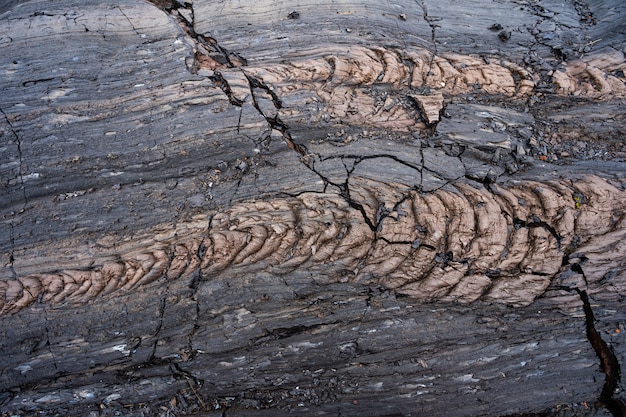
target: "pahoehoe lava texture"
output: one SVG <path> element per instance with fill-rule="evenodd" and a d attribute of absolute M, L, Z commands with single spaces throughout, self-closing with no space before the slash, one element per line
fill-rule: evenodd
<path fill-rule="evenodd" d="M 175 230 L 155 235 L 152 240 L 143 242 L 141 252 L 119 253 L 118 260 L 87 268 L 34 274 L 0 282 L 1 314 L 15 313 L 34 303 L 86 303 L 119 291 L 126 291 L 161 280 L 176 280 L 198 272 L 201 280 L 219 279 L 222 271 L 242 269 L 249 273 L 262 270 L 278 276 L 305 267 L 320 284 L 332 282 L 358 282 L 367 285 L 380 285 L 416 299 L 470 302 L 480 299 L 519 306 L 528 304 L 543 293 L 562 269 L 563 258 L 587 260 L 589 269 L 619 259 L 620 243 L 626 240 L 625 192 L 614 187 L 601 178 L 591 176 L 574 182 L 565 181 L 527 182 L 505 186 L 493 184 L 479 187 L 460 182 L 450 184 L 432 193 L 423 193 L 406 185 L 382 183 L 362 177 L 351 177 L 349 198 L 335 193 L 304 193 L 297 196 L 239 203 L 202 221 L 187 224 L 182 237 Z M 591 293 L 608 284 L 599 273 L 593 275 L 586 284 Z M 610 281 L 621 282 L 623 276 L 612 276 Z M 614 270 L 624 275 L 623 266 Z"/>
<path fill-rule="evenodd" d="M 313 110 L 310 118 L 318 122 L 328 114 L 347 122 L 394 129 L 421 128 L 426 127 L 413 112 L 405 96 L 412 91 L 427 91 L 429 95 L 443 94 L 450 96 L 470 93 L 477 90 L 490 95 L 502 95 L 512 98 L 527 98 L 538 88 L 540 75 L 512 62 L 501 60 L 488 63 L 477 57 L 450 53 L 437 55 L 425 48 L 406 48 L 399 50 L 393 48 L 353 46 L 349 51 L 334 45 L 328 45 L 323 48 L 301 51 L 303 58 L 293 58 L 286 63 L 229 68 L 218 66 L 220 76 L 233 81 L 233 95 L 243 102 L 250 90 L 246 82 L 236 82 L 244 78 L 242 71 L 271 86 L 287 105 L 282 111 L 285 116 L 294 117 L 304 115 L 289 103 L 305 100 Z M 624 54 L 616 52 L 598 58 L 575 61 L 562 72 L 556 70 L 550 78 L 556 95 L 566 96 L 573 94 L 595 99 L 622 98 L 626 95 L 626 88 L 621 80 L 609 74 L 623 70 Z M 389 89 L 387 100 L 378 100 L 371 95 L 371 86 L 384 85 Z M 197 66 L 216 71 L 216 63 L 197 60 Z M 295 83 L 301 87 L 294 90 Z M 442 108 L 435 106 L 437 112 Z"/>
<path fill-rule="evenodd" d="M 0 239 L 0 414 L 41 415 L 274 414 L 323 415 L 515 415 L 585 413 L 598 414 L 598 403 L 618 396 L 619 364 L 624 362 L 623 299 L 626 286 L 626 189 L 621 109 L 626 97 L 622 1 L 608 0 L 551 2 L 422 0 L 413 2 L 228 0 L 158 1 L 31 0 L 0 8 L 0 43 L 6 60 L 0 61 L 0 202 L 4 239 Z M 499 24 L 507 39 L 490 29 Z"/>

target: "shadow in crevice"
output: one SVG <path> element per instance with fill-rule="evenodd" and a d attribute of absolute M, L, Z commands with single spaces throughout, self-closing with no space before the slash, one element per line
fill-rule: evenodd
<path fill-rule="evenodd" d="M 595 319 L 589 298 L 586 290 L 582 290 L 577 287 L 572 288 L 566 287 L 565 290 L 570 291 L 575 291 L 579 296 L 582 302 L 585 319 L 586 334 L 590 343 L 600 360 L 601 369 L 605 374 L 605 381 L 599 398 L 598 399 L 611 413 L 615 417 L 626 417 L 626 406 L 621 399 L 614 398 L 614 394 L 618 386 L 621 375 L 621 370 L 619 362 L 612 348 L 603 339 L 595 327 Z M 585 282 L 587 282 L 587 278 L 580 264 L 576 263 L 571 266 L 572 271 L 582 275 Z"/>

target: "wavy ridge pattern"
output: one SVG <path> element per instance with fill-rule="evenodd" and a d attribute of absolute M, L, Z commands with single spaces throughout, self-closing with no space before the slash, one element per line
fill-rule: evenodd
<path fill-rule="evenodd" d="M 474 56 L 450 53 L 435 53 L 425 48 L 412 47 L 400 50 L 392 48 L 352 46 L 348 51 L 334 44 L 326 47 L 301 52 L 302 59 L 294 58 L 285 63 L 260 67 L 247 67 L 247 71 L 254 74 L 267 83 L 276 86 L 286 83 L 293 85 L 295 80 L 300 82 L 323 83 L 330 86 L 366 86 L 376 84 L 390 84 L 399 88 L 408 87 L 412 88 L 429 87 L 453 95 L 474 91 L 477 86 L 487 94 L 503 94 L 510 97 L 530 95 L 542 77 L 531 69 L 506 60 L 490 60 Z M 573 94 L 596 98 L 626 98 L 626 87 L 623 82 L 615 73 L 626 68 L 622 50 L 595 56 L 589 56 L 566 65 L 564 71 L 556 71 L 550 75 L 558 94 L 567 95 Z"/>
<path fill-rule="evenodd" d="M 349 198 L 329 193 L 307 193 L 294 197 L 242 203 L 214 215 L 208 232 L 203 229 L 187 238 L 177 238 L 175 232 L 159 235 L 140 253 L 132 255 L 120 254 L 120 260 L 84 270 L 68 270 L 26 276 L 0 282 L 0 314 L 14 313 L 34 303 L 85 303 L 119 291 L 128 291 L 157 281 L 185 278 L 198 271 L 202 280 L 214 279 L 224 270 L 267 271 L 278 276 L 305 267 L 318 282 L 358 282 L 368 285 L 380 285 L 417 299 L 470 302 L 480 299 L 525 306 L 544 292 L 561 269 L 565 255 L 576 251 L 582 258 L 580 245 L 586 245 L 596 252 L 599 246 L 613 249 L 626 240 L 626 194 L 596 176 L 572 183 L 562 181 L 526 182 L 506 187 L 492 184 L 487 188 L 458 183 L 431 193 L 422 193 L 401 184 L 388 184 L 357 177 L 351 179 Z M 625 264 L 622 256 L 611 260 L 613 268 Z M 601 285 L 598 279 L 589 286 Z"/>
<path fill-rule="evenodd" d="M 393 48 L 353 46 L 348 50 L 331 44 L 324 47 L 305 51 L 283 63 L 246 67 L 245 71 L 273 88 L 285 104 L 282 115 L 292 117 L 302 115 L 297 109 L 296 103 L 305 103 L 312 111 L 309 117 L 318 121 L 335 118 L 351 124 L 361 124 L 398 130 L 427 128 L 433 121 L 415 108 L 412 98 L 415 92 L 424 91 L 433 96 L 451 96 L 479 91 L 491 95 L 501 95 L 513 98 L 525 98 L 547 87 L 556 95 L 585 97 L 591 99 L 617 99 L 626 97 L 626 85 L 618 75 L 625 70 L 623 51 L 587 57 L 567 64 L 564 70 L 543 74 L 513 62 L 451 53 L 436 53 L 425 48 L 411 47 L 402 50 Z M 391 87 L 383 95 L 375 89 L 377 85 Z M 430 110 L 436 114 L 443 109 L 443 99 L 441 104 Z M 238 72 L 239 68 L 222 69 L 223 74 Z"/>
<path fill-rule="evenodd" d="M 481 58 L 449 53 L 436 55 L 426 48 L 413 48 L 402 50 L 379 47 L 370 48 L 359 46 L 351 47 L 348 52 L 330 44 L 328 48 L 302 53 L 308 57 L 301 60 L 294 59 L 287 63 L 259 68 L 251 67 L 246 70 L 254 73 L 269 84 L 278 85 L 288 80 L 296 80 L 304 82 L 324 82 L 334 86 L 341 85 L 353 85 L 364 86 L 376 84 L 390 84 L 400 87 L 418 88 L 427 86 L 455 94 L 471 91 L 478 82 L 485 91 L 492 94 L 523 95 L 530 94 L 535 84 L 531 72 L 512 62 L 487 63 Z"/>

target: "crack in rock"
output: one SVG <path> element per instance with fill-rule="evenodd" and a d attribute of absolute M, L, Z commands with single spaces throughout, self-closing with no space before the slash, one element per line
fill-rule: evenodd
<path fill-rule="evenodd" d="M 595 328 L 595 319 L 588 295 L 586 291 L 575 288 L 583 304 L 583 308 L 585 315 L 585 324 L 587 337 L 598 357 L 600 359 L 601 367 L 605 374 L 605 381 L 599 399 L 604 404 L 614 417 L 621 417 L 626 416 L 626 406 L 620 399 L 614 398 L 614 394 L 619 382 L 621 374 L 620 365 L 612 349 L 602 338 Z"/>
<path fill-rule="evenodd" d="M 605 342 L 595 327 L 595 318 L 589 296 L 587 290 L 576 287 L 561 286 L 562 289 L 569 292 L 575 291 L 578 295 L 582 304 L 585 320 L 586 336 L 599 359 L 601 368 L 605 375 L 605 380 L 599 397 L 599 401 L 604 404 L 614 417 L 622 417 L 626 415 L 626 406 L 619 398 L 614 398 L 621 376 L 621 368 L 618 360 L 611 346 Z M 570 259 L 564 260 L 568 264 L 571 271 L 582 276 L 584 280 L 585 286 L 589 287 L 589 281 L 580 263 L 576 263 L 570 264 Z"/>
<path fill-rule="evenodd" d="M 522 98 L 537 92 L 537 73 L 518 64 L 441 52 L 445 43 L 434 38 L 437 27 L 422 3 L 424 18 L 431 27 L 433 49 L 414 47 L 353 47 L 321 45 L 280 64 L 248 66 L 246 58 L 223 47 L 214 37 L 195 33 L 191 3 L 172 2 L 168 10 L 177 13 L 195 48 L 188 67 L 195 76 L 204 76 L 202 93 L 214 93 L 223 104 L 239 107 L 238 134 L 245 110 L 254 114 L 251 125 L 271 130 L 301 157 L 301 161 L 325 182 L 324 192 L 277 198 L 257 193 L 264 201 L 243 201 L 214 213 L 201 213 L 196 219 L 140 232 L 129 242 L 114 242 L 98 257 L 98 245 L 80 253 L 94 253 L 94 261 L 57 270 L 19 275 L 10 266 L 15 279 L 0 281 L 0 314 L 15 314 L 38 303 L 44 304 L 48 351 L 53 357 L 46 308 L 59 304 L 108 303 L 124 291 L 165 289 L 160 302 L 151 356 L 138 367 L 168 365 L 172 378 L 188 380 L 191 390 L 203 383 L 173 359 L 163 360 L 158 342 L 167 340 L 168 318 L 170 282 L 177 280 L 179 290 L 189 283 L 193 310 L 182 362 L 200 351 L 193 349 L 201 308 L 197 290 L 209 281 L 232 280 L 260 272 L 287 284 L 284 274 L 303 269 L 319 285 L 349 282 L 359 284 L 369 293 L 364 314 L 373 305 L 371 293 L 379 290 L 422 300 L 467 303 L 480 300 L 523 306 L 542 296 L 555 297 L 553 284 L 564 278 L 563 265 L 575 259 L 595 272 L 578 293 L 584 305 L 588 338 L 600 357 L 607 377 L 601 398 L 617 413 L 624 406 L 612 398 L 620 366 L 595 329 L 588 294 L 607 293 L 610 286 L 624 291 L 625 193 L 597 177 L 581 178 L 574 184 L 564 180 L 497 183 L 499 173 L 465 174 L 482 185 L 449 174 L 437 189 L 423 190 L 424 174 L 432 173 L 424 159 L 425 149 L 419 146 L 420 163 L 411 164 L 391 154 L 338 156 L 344 171 L 336 180 L 319 167 L 331 159 L 294 142 L 294 120 L 306 113 L 343 122 L 404 130 L 435 129 L 446 96 L 479 89 L 488 94 Z M 546 77 L 558 87 L 554 91 L 562 95 L 583 93 L 595 98 L 624 97 L 624 86 L 605 70 L 622 71 L 624 58 L 617 53 L 600 63 L 587 56 Z M 382 159 L 391 159 L 416 178 L 413 182 L 381 180 L 366 168 L 378 165 L 391 169 Z M 256 342 L 293 337 L 316 329 L 316 325 L 271 326 Z M 340 346 L 341 355 L 375 354 L 356 339 Z M 243 307 L 223 317 L 234 321 L 253 312 Z M 24 199 L 26 205 L 20 138 L 16 134 Z M 124 10 L 118 7 L 136 35 L 142 36 Z M 289 103 L 306 96 L 304 111 Z M 234 322 L 223 322 L 224 338 L 232 337 L 225 329 L 235 327 Z M 56 396 L 51 394 L 35 400 L 54 403 Z M 462 376 L 463 382 L 479 382 L 471 374 Z M 136 107 L 136 112 L 154 108 L 153 103 Z M 451 160 L 471 153 L 463 147 Z M 293 391 L 281 388 L 275 392 L 294 397 Z M 211 101 L 206 97 L 196 97 L 197 105 Z M 35 85 L 43 79 L 21 83 Z M 241 399 L 240 406 L 254 407 Z M 10 222 L 12 247 L 14 224 Z M 237 168 L 245 173 L 247 164 Z M 208 409 L 197 394 L 203 409 Z M 297 11 L 288 16 L 297 19 Z"/>
<path fill-rule="evenodd" d="M 278 112 L 282 107 L 282 102 L 278 95 L 261 79 L 241 68 L 247 65 L 247 60 L 236 52 L 232 52 L 221 46 L 217 40 L 195 32 L 193 18 L 193 11 L 191 11 L 188 19 L 179 13 L 176 19 L 182 29 L 193 41 L 195 45 L 194 63 L 192 67 L 192 72 L 206 75 L 224 92 L 231 104 L 241 108 L 239 124 L 241 123 L 241 115 L 244 111 L 243 107 L 251 97 L 253 108 L 264 118 L 271 130 L 278 131 L 289 148 L 303 155 L 307 154 L 304 146 L 294 142 L 290 134 L 287 124 L 282 121 Z M 261 90 L 270 97 L 269 103 L 274 107 L 268 111 L 268 107 L 260 105 L 262 98 L 254 90 Z M 171 11 L 180 9 L 182 5 L 173 3 L 165 6 L 165 10 Z M 236 131 L 240 133 L 240 124 Z M 209 70 L 203 74 L 202 70 Z"/>

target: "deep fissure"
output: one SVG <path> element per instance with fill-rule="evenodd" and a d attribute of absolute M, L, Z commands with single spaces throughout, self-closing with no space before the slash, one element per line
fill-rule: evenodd
<path fill-rule="evenodd" d="M 587 292 L 576 287 L 574 289 L 578 294 L 583 304 L 583 310 L 585 314 L 585 324 L 587 337 L 590 343 L 600 360 L 601 367 L 605 374 L 605 379 L 599 400 L 606 405 L 607 409 L 612 413 L 614 417 L 624 417 L 626 414 L 626 407 L 620 399 L 614 398 L 615 391 L 618 386 L 621 374 L 621 369 L 617 358 L 611 347 L 604 341 L 595 327 L 595 319 L 594 315 Z"/>
<path fill-rule="evenodd" d="M 604 404 L 614 417 L 622 417 L 626 416 L 626 405 L 619 398 L 614 398 L 621 376 L 621 367 L 617 358 L 612 348 L 605 342 L 600 334 L 595 327 L 596 321 L 588 294 L 586 290 L 575 287 L 567 287 L 559 286 L 559 288 L 569 292 L 574 291 L 579 297 L 581 301 L 585 318 L 585 328 L 587 337 L 600 362 L 600 366 L 605 375 L 605 380 L 600 394 L 599 401 Z M 587 283 L 588 279 L 580 263 L 575 263 L 569 268 L 574 272 L 583 276 L 584 281 Z"/>

